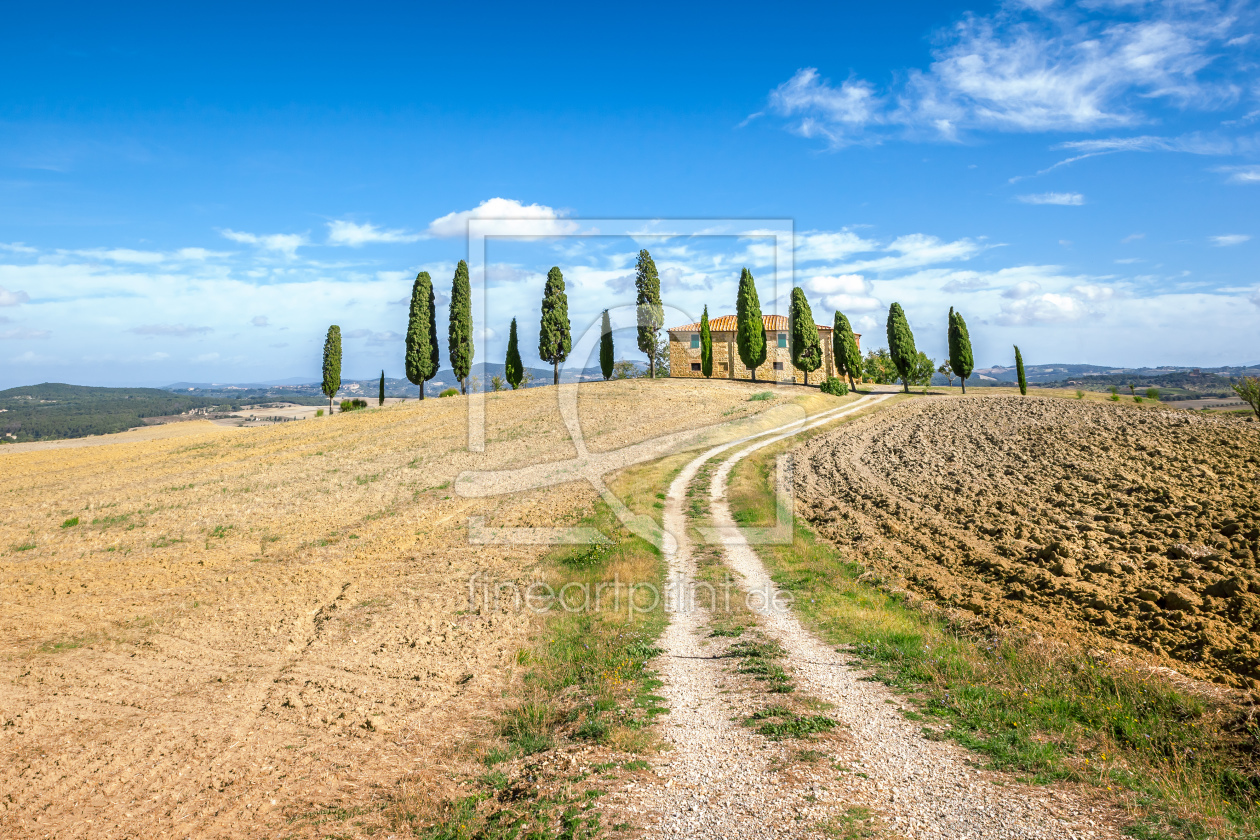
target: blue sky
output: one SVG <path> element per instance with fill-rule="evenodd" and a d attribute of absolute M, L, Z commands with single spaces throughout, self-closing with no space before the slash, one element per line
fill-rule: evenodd
<path fill-rule="evenodd" d="M 476 359 L 501 362 L 509 317 L 518 316 L 527 356 L 536 344 L 538 302 L 547 268 L 559 264 L 568 278 L 575 331 L 607 307 L 633 301 L 628 281 L 639 246 L 657 254 L 666 302 L 687 313 L 732 311 L 740 266 L 748 265 L 761 282 L 767 311 L 788 288 L 755 238 L 577 238 L 585 219 L 787 219 L 797 232 L 796 276 L 823 324 L 841 307 L 873 347 L 881 344 L 888 304 L 902 302 L 922 350 L 942 358 L 947 308 L 966 314 L 980 365 L 1010 364 L 1016 342 L 1029 362 L 1212 365 L 1260 361 L 1260 213 L 1260 15 L 1254 2 L 723 5 L 720 12 L 639 3 L 630 10 L 573 5 L 545 16 L 513 6 L 426 8 L 409 4 L 8 4 L 0 41 L 0 387 L 50 380 L 109 385 L 259 381 L 317 374 L 325 327 L 338 322 L 346 335 L 345 376 L 400 375 L 409 282 L 423 268 L 443 290 L 467 248 L 462 228 L 470 216 L 551 220 L 556 237 L 491 247 L 492 300 Z"/>

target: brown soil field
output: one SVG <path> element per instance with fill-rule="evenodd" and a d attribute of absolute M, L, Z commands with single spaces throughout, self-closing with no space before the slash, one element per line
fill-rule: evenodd
<path fill-rule="evenodd" d="M 913 400 L 803 445 L 795 460 L 800 509 L 822 535 L 843 548 L 889 588 L 976 616 L 981 625 L 1011 627 L 1158 662 L 1189 676 L 1255 689 L 1260 669 L 1260 425 L 1240 418 L 1058 398 L 970 396 Z"/>
<path fill-rule="evenodd" d="M 575 522 L 597 497 L 590 485 L 575 483 L 484 499 L 459 498 L 450 487 L 461 470 L 516 468 L 575 456 L 552 387 L 486 395 L 486 452 L 466 451 L 466 401 L 440 398 L 251 430 L 190 423 L 147 429 L 106 445 L 0 449 L 4 486 L 0 507 L 0 831 L 3 837 L 257 837 L 322 835 L 319 814 L 346 814 L 406 787 L 438 802 L 450 792 L 468 739 L 486 730 L 510 698 L 518 653 L 538 626 L 531 614 L 468 612 L 468 579 L 530 580 L 545 546 L 469 545 L 466 518 L 484 514 L 489 525 L 555 525 Z M 753 415 L 788 400 L 747 401 L 765 387 L 665 379 L 580 385 L 579 410 L 588 447 L 601 452 L 661 435 Z"/>

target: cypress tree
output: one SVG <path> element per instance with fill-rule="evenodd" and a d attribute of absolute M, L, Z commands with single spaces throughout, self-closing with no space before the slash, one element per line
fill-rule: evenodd
<path fill-rule="evenodd" d="M 612 331 L 608 310 L 604 309 L 602 316 L 600 347 L 600 362 L 601 372 L 606 382 L 611 378 L 614 367 L 614 349 Z"/>
<path fill-rule="evenodd" d="M 558 366 L 566 359 L 571 347 L 571 338 L 564 279 L 561 271 L 557 266 L 553 266 L 548 275 L 542 303 L 542 312 L 539 342 L 539 352 L 540 358 L 553 364 L 553 383 L 559 385 Z"/>
<path fill-rule="evenodd" d="M 405 373 L 408 380 L 419 387 L 420 399 L 424 399 L 424 383 L 436 375 L 439 364 L 439 351 L 436 331 L 434 291 L 429 273 L 423 271 L 418 273 L 413 287 L 405 345 Z"/>
<path fill-rule="evenodd" d="M 833 355 L 838 371 L 847 376 L 853 388 L 856 389 L 856 378 L 863 374 L 863 365 L 862 358 L 856 337 L 846 316 L 837 310 L 834 317 L 834 325 L 832 338 L 833 344 Z"/>
<path fill-rule="evenodd" d="M 382 369 L 380 377 L 379 386 L 378 406 L 383 406 L 385 399 L 385 374 Z"/>
<path fill-rule="evenodd" d="M 962 315 L 950 307 L 948 340 L 949 352 L 949 363 L 954 373 L 960 377 L 963 395 L 965 393 L 965 381 L 971 374 L 974 368 L 974 360 L 967 327 Z"/>
<path fill-rule="evenodd" d="M 1021 353 L 1018 346 L 1014 346 L 1017 376 L 1019 389 L 1021 394 L 1026 396 L 1027 392 L 1027 383 L 1024 365 Z"/>
<path fill-rule="evenodd" d="M 328 330 L 324 347 L 322 391 L 329 399 L 329 415 L 333 410 L 333 398 L 341 386 L 341 364 L 342 360 L 341 337 L 339 326 L 333 324 Z"/>
<path fill-rule="evenodd" d="M 736 338 L 737 350 L 743 364 L 749 369 L 752 381 L 756 383 L 756 368 L 765 362 L 767 353 L 765 329 L 754 279 L 748 268 L 742 268 L 736 308 L 737 325 Z"/>
<path fill-rule="evenodd" d="M 467 379 L 471 371 L 471 366 L 474 354 L 471 306 L 471 291 L 467 263 L 461 259 L 457 265 L 452 286 L 448 339 L 448 354 L 454 374 L 460 383 L 461 393 L 467 394 Z"/>
<path fill-rule="evenodd" d="M 517 389 L 523 380 L 523 366 L 519 350 L 516 318 L 513 318 L 511 322 L 505 364 L 505 377 L 513 390 Z"/>
<path fill-rule="evenodd" d="M 664 322 L 663 306 L 660 294 L 660 281 L 654 261 L 647 250 L 643 249 L 639 252 L 636 269 L 638 348 L 648 356 L 650 377 L 656 378 L 657 345 L 658 333 Z"/>
<path fill-rule="evenodd" d="M 810 306 L 803 290 L 799 286 L 792 289 L 789 311 L 789 320 L 792 345 L 792 364 L 804 373 L 804 384 L 808 386 L 808 373 L 821 367 L 822 353 L 818 330 L 813 318 Z"/>
<path fill-rule="evenodd" d="M 713 361 L 713 353 L 711 329 L 707 312 L 707 304 L 703 310 L 700 328 L 701 372 L 707 378 L 712 377 Z"/>
<path fill-rule="evenodd" d="M 889 353 L 901 379 L 906 393 L 909 393 L 909 379 L 913 375 L 918 356 L 912 333 L 904 313 L 899 303 L 894 302 L 890 308 L 886 327 Z"/>

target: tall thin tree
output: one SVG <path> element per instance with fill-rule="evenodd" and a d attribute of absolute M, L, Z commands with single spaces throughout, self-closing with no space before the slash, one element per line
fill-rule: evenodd
<path fill-rule="evenodd" d="M 571 328 L 568 312 L 564 278 L 558 266 L 553 266 L 548 273 L 543 299 L 539 341 L 539 352 L 540 358 L 553 364 L 553 384 L 559 385 L 559 365 L 566 360 L 568 353 L 571 349 Z"/>
<path fill-rule="evenodd" d="M 903 310 L 899 303 L 894 302 L 890 308 L 886 327 L 889 353 L 901 379 L 906 393 L 909 393 L 909 383 L 914 373 L 918 359 L 918 353 L 911 330 Z"/>
<path fill-rule="evenodd" d="M 519 350 L 518 341 L 517 323 L 514 317 L 511 322 L 505 364 L 505 377 L 513 390 L 517 390 L 523 380 L 524 370 Z"/>
<path fill-rule="evenodd" d="M 663 305 L 661 300 L 659 276 L 654 262 L 649 252 L 644 249 L 639 252 L 636 269 L 638 348 L 648 356 L 650 377 L 655 379 L 657 358 L 659 350 L 658 335 L 664 321 Z"/>
<path fill-rule="evenodd" d="M 341 368 L 342 358 L 341 335 L 339 326 L 333 325 L 328 328 L 324 349 L 323 360 L 323 368 L 322 391 L 329 399 L 329 415 L 333 410 L 333 399 L 341 386 Z"/>
<path fill-rule="evenodd" d="M 1022 355 L 1018 346 L 1014 346 L 1017 377 L 1018 385 L 1021 395 L 1027 396 L 1027 382 Z"/>
<path fill-rule="evenodd" d="M 791 352 L 793 366 L 802 371 L 804 376 L 804 384 L 808 386 L 808 374 L 822 366 L 822 352 L 819 334 L 810 306 L 803 290 L 799 287 L 794 287 L 791 293 L 789 312 L 789 328 L 792 344 Z"/>
<path fill-rule="evenodd" d="M 974 360 L 967 327 L 962 315 L 951 307 L 949 317 L 948 343 L 949 351 L 949 363 L 952 370 L 961 380 L 962 393 L 965 394 L 965 382 L 974 370 Z"/>
<path fill-rule="evenodd" d="M 460 383 L 461 393 L 467 394 L 467 380 L 470 374 L 474 353 L 471 291 L 467 263 L 463 260 L 459 260 L 452 284 L 448 338 L 448 354 L 455 376 Z"/>
<path fill-rule="evenodd" d="M 736 317 L 736 338 L 737 350 L 742 362 L 750 371 L 751 381 L 756 382 L 756 368 L 765 362 L 767 353 L 765 328 L 754 278 L 747 268 L 743 267 L 737 296 Z"/>
<path fill-rule="evenodd" d="M 419 399 L 424 400 L 424 384 L 436 375 L 439 365 L 439 349 L 435 326 L 435 304 L 433 287 L 429 273 L 423 271 L 418 273 L 413 286 L 405 344 L 405 373 L 408 380 L 419 387 Z"/>
<path fill-rule="evenodd" d="M 383 406 L 385 399 L 385 374 L 382 368 L 379 384 L 378 406 Z"/>
<path fill-rule="evenodd" d="M 599 355 L 601 372 L 605 381 L 611 379 L 615 362 L 612 329 L 608 310 L 606 308 L 602 314 L 600 345 Z"/>
<path fill-rule="evenodd" d="M 711 328 L 707 311 L 707 305 L 705 305 L 702 314 L 699 333 L 701 357 L 701 372 L 707 378 L 712 377 L 713 363 L 713 349 Z"/>
<path fill-rule="evenodd" d="M 834 318 L 832 339 L 833 343 L 833 356 L 838 372 L 848 377 L 851 387 L 856 391 L 856 378 L 863 375 L 863 362 L 856 336 L 846 316 L 842 312 L 836 311 Z"/>

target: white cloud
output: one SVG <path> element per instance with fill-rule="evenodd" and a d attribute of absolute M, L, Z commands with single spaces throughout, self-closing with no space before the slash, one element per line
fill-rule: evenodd
<path fill-rule="evenodd" d="M 1042 287 L 1039 283 L 1033 280 L 1022 280 L 1002 291 L 1002 296 L 1006 298 L 1018 300 L 1027 298 L 1040 292 Z"/>
<path fill-rule="evenodd" d="M 63 360 L 53 357 L 40 355 L 29 350 L 11 359 L 11 362 L 15 364 L 40 364 L 44 365 L 53 364 L 64 364 Z"/>
<path fill-rule="evenodd" d="M 241 243 L 254 245 L 266 250 L 279 252 L 290 258 L 295 257 L 297 248 L 310 245 L 306 234 L 270 234 L 260 235 L 225 229 L 220 232 L 227 239 Z"/>
<path fill-rule="evenodd" d="M 226 252 L 212 251 L 204 248 L 196 247 L 180 248 L 174 253 L 174 257 L 179 260 L 202 261 L 214 258 L 223 258 L 232 256 L 231 252 Z"/>
<path fill-rule="evenodd" d="M 1258 307 L 1260 307 L 1260 288 L 1257 288 L 1254 294 L 1251 295 L 1249 299 L 1252 303 Z"/>
<path fill-rule="evenodd" d="M 473 219 L 516 220 L 528 220 L 534 223 L 530 229 L 531 233 L 541 235 L 562 235 L 574 233 L 579 229 L 577 223 L 563 219 L 566 213 L 541 204 L 525 205 L 515 200 L 496 197 L 482 202 L 475 209 L 449 213 L 432 221 L 427 230 L 429 235 L 440 238 L 462 237 L 467 235 L 468 220 Z M 510 223 L 503 226 L 503 233 L 512 233 L 513 227 Z M 535 226 L 540 221 L 552 224 Z"/>
<path fill-rule="evenodd" d="M 825 275 L 813 277 L 804 284 L 810 292 L 822 295 L 822 303 L 828 309 L 849 312 L 867 312 L 883 309 L 883 302 L 873 294 L 872 284 L 860 274 L 843 274 L 841 275 Z"/>
<path fill-rule="evenodd" d="M 24 243 L 17 242 L 13 243 L 0 243 L 0 249 L 14 253 L 23 254 L 33 254 L 38 253 L 38 249 L 24 245 Z"/>
<path fill-rule="evenodd" d="M 1017 196 L 1018 200 L 1024 203 L 1038 205 L 1051 205 L 1078 206 L 1084 204 L 1084 196 L 1079 193 L 1048 192 L 1040 194 L 1030 194 Z"/>
<path fill-rule="evenodd" d="M 51 333 L 47 330 L 13 329 L 14 330 L 0 331 L 0 340 L 15 340 L 46 339 L 50 337 Z"/>
<path fill-rule="evenodd" d="M 357 224 L 350 221 L 338 220 L 327 223 L 329 230 L 327 244 L 338 246 L 360 247 L 366 244 L 383 243 L 403 243 L 414 242 L 422 238 L 423 234 L 417 233 L 409 233 L 400 229 L 383 229 L 371 224 Z"/>
<path fill-rule="evenodd" d="M 795 259 L 800 262 L 844 259 L 854 254 L 878 249 L 878 243 L 865 239 L 847 230 L 835 232 L 808 231 L 796 238 Z"/>
<path fill-rule="evenodd" d="M 1087 315 L 1088 311 L 1083 301 L 1072 296 L 1054 293 L 1047 293 L 1004 305 L 996 321 L 1004 325 L 1016 325 L 1058 323 L 1079 320 Z"/>
<path fill-rule="evenodd" d="M 163 262 L 166 258 L 163 253 L 150 251 L 141 251 L 123 248 L 115 249 L 89 249 L 70 252 L 76 255 L 86 257 L 93 260 L 140 264 L 154 264 Z"/>
<path fill-rule="evenodd" d="M 177 337 L 186 337 L 205 334 L 213 332 L 213 328 L 206 326 L 191 326 L 180 324 L 154 324 L 152 325 L 143 325 L 131 328 L 126 331 L 139 335 Z"/>
<path fill-rule="evenodd" d="M 1210 241 L 1216 246 L 1221 247 L 1225 247 L 1237 245 L 1247 242 L 1252 238 L 1250 235 L 1242 234 L 1231 234 L 1227 235 L 1209 236 Z"/>
<path fill-rule="evenodd" d="M 261 314 L 260 316 L 256 316 L 251 320 L 251 324 L 256 327 L 265 327 L 270 326 L 269 317 Z"/>
<path fill-rule="evenodd" d="M 969 259 L 985 250 L 987 246 L 967 238 L 948 242 L 933 236 L 922 234 L 909 234 L 897 238 L 880 250 L 891 252 L 896 256 L 878 257 L 837 266 L 837 270 L 848 273 L 869 272 L 883 272 L 920 267 L 936 263 Z"/>
<path fill-rule="evenodd" d="M 1250 24 L 1217 2 L 1149 4 L 1103 3 L 1071 5 L 1051 1 L 1004 4 L 992 15 L 967 15 L 939 36 L 928 70 L 911 69 L 898 75 L 903 81 L 882 91 L 866 80 L 851 77 L 838 86 L 821 77 L 816 67 L 803 68 L 770 93 L 766 111 L 789 119 L 788 129 L 803 136 L 824 138 L 832 148 L 877 141 L 890 132 L 952 140 L 963 130 L 987 129 L 1009 131 L 1093 130 L 1150 122 L 1146 109 L 1156 100 L 1182 107 L 1213 108 L 1235 102 L 1239 91 L 1232 75 L 1247 75 L 1249 68 L 1234 36 Z"/>
<path fill-rule="evenodd" d="M 207 353 L 199 355 L 191 359 L 192 362 L 197 363 L 205 363 L 217 361 L 220 359 L 220 354 L 216 352 Z"/>
<path fill-rule="evenodd" d="M 0 306 L 17 306 L 30 301 L 29 295 L 26 292 L 18 290 L 12 291 L 0 286 Z"/>
<path fill-rule="evenodd" d="M 1124 237 L 1121 241 L 1122 244 L 1126 244 L 1144 239 L 1146 235 L 1145 233 L 1135 233 Z"/>
<path fill-rule="evenodd" d="M 367 329 L 357 329 L 345 333 L 345 337 L 349 339 L 364 339 L 369 345 L 383 345 L 402 341 L 405 336 L 393 331 L 374 331 Z"/>
<path fill-rule="evenodd" d="M 1213 171 L 1229 173 L 1228 183 L 1240 184 L 1260 184 L 1260 165 L 1251 165 L 1249 166 L 1221 167 Z"/>

